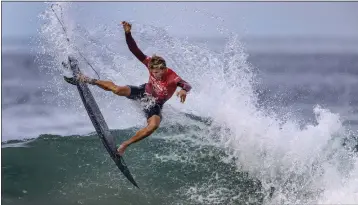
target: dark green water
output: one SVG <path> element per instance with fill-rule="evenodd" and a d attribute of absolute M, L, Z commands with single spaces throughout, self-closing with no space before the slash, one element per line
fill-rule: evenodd
<path fill-rule="evenodd" d="M 177 125 L 169 128 L 161 128 L 152 136 L 128 148 L 125 154 L 125 161 L 141 189 L 136 189 L 122 174 L 114 164 L 96 135 L 88 136 L 66 136 L 44 135 L 16 146 L 10 146 L 20 142 L 13 141 L 2 144 L 2 204 L 50 204 L 54 205 L 67 204 L 193 204 L 260 204 L 263 196 L 260 192 L 260 183 L 251 179 L 244 173 L 238 172 L 234 164 L 224 163 L 220 158 L 224 156 L 223 152 L 216 148 L 208 146 L 199 146 L 185 140 L 179 141 L 169 140 L 164 137 L 177 133 L 189 135 L 189 130 L 194 131 L 195 127 L 188 128 Z M 134 133 L 135 129 L 112 131 L 118 142 L 128 138 Z"/>

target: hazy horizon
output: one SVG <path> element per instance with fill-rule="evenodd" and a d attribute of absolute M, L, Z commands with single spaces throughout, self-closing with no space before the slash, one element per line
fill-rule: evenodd
<path fill-rule="evenodd" d="M 209 42 L 212 46 L 221 47 L 224 39 L 231 35 L 236 35 L 242 40 L 249 51 L 276 51 L 325 52 L 329 51 L 358 53 L 358 2 L 74 2 L 62 4 L 70 4 L 70 8 L 66 14 L 71 16 L 72 21 L 89 31 L 105 26 L 109 33 L 117 34 L 123 32 L 119 25 L 120 20 L 128 20 L 134 24 L 133 30 L 134 36 L 136 31 L 136 25 L 149 25 L 162 28 L 172 37 L 183 38 L 187 37 L 190 41 Z M 37 16 L 50 5 L 43 2 L 2 2 L 2 34 L 3 44 L 8 47 L 12 44 L 32 44 L 39 35 L 38 30 L 43 22 Z M 90 12 L 92 18 L 87 18 Z"/>
<path fill-rule="evenodd" d="M 244 45 L 248 52 L 257 52 L 284 53 L 288 52 L 297 53 L 347 53 L 358 54 L 358 38 L 352 39 L 315 38 L 313 37 L 291 37 L 285 38 L 274 36 L 276 37 L 249 37 L 247 36 L 240 39 Z M 2 47 L 3 53 L 11 51 L 22 50 L 22 52 L 35 51 L 32 49 L 36 48 L 37 37 L 31 36 L 25 37 L 6 37 L 2 39 Z M 219 49 L 223 49 L 226 44 L 227 40 L 225 37 L 191 37 L 187 39 L 194 43 L 206 43 L 207 45 L 215 50 Z"/>
<path fill-rule="evenodd" d="M 261 38 L 274 37 L 291 37 L 296 36 L 305 37 L 334 38 L 343 39 L 358 38 L 358 2 L 71 2 L 71 15 L 77 23 L 90 30 L 93 24 L 106 25 L 123 20 L 165 28 L 170 35 L 182 37 L 210 37 L 221 36 L 220 31 L 231 32 L 243 37 Z M 2 37 L 21 36 L 36 36 L 42 22 L 37 16 L 50 5 L 43 2 L 2 2 Z M 115 33 L 121 28 L 116 27 L 112 29 Z M 88 18 L 88 13 L 91 13 L 91 18 Z"/>

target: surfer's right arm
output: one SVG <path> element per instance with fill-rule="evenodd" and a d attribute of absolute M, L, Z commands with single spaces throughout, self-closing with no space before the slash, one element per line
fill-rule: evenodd
<path fill-rule="evenodd" d="M 135 55 L 137 59 L 143 63 L 144 63 L 145 60 L 147 56 L 139 49 L 136 43 L 131 34 L 131 24 L 125 21 L 124 21 L 120 23 L 122 24 L 125 31 L 125 34 L 126 42 L 130 51 Z"/>

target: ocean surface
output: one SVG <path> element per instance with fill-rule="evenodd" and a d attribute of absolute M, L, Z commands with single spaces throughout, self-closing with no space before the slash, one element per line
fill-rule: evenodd
<path fill-rule="evenodd" d="M 230 36 L 220 42 L 185 40 L 168 35 L 159 28 L 141 25 L 134 37 L 145 53 L 163 55 L 170 66 L 181 76 L 194 86 L 184 105 L 174 96 L 164 107 L 162 125 L 153 135 L 127 149 L 124 159 L 141 190 L 134 188 L 114 165 L 97 136 L 81 102 L 75 87 L 64 82 L 62 77 L 71 73 L 60 65 L 71 54 L 79 59 L 81 71 L 93 77 L 97 77 L 79 53 L 99 72 L 101 79 L 109 79 L 120 85 L 138 85 L 148 80 L 148 71 L 128 52 L 121 32 L 113 33 L 103 30 L 90 33 L 84 28 L 74 26 L 67 35 L 72 41 L 68 43 L 60 25 L 51 13 L 47 12 L 43 17 L 46 22 L 39 32 L 41 38 L 3 43 L 2 64 L 2 204 L 196 204 L 358 204 L 358 162 L 357 158 L 358 102 L 358 52 L 316 52 L 248 51 L 238 36 Z M 137 105 L 127 99 L 119 97 L 95 87 L 90 87 L 108 124 L 118 143 L 130 137 L 147 122 Z M 67 24 L 76 25 L 69 20 Z"/>

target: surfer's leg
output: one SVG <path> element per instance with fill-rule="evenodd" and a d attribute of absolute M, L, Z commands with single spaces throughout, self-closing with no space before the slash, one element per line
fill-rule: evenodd
<path fill-rule="evenodd" d="M 161 113 L 162 105 L 156 104 L 155 105 L 150 107 L 150 108 L 144 110 L 145 113 L 147 118 L 147 126 L 144 128 L 138 131 L 133 137 L 126 141 L 122 143 L 120 147 L 118 149 L 118 153 L 122 156 L 124 152 L 127 147 L 131 144 L 141 140 L 149 136 L 159 127 L 162 117 Z"/>
<path fill-rule="evenodd" d="M 96 85 L 101 88 L 107 91 L 111 91 L 115 94 L 116 94 L 120 96 L 126 96 L 126 97 L 130 96 L 131 92 L 131 90 L 130 86 L 119 86 L 115 84 L 111 81 L 100 80 L 88 78 L 90 80 L 88 80 L 84 82 L 89 83 L 88 81 L 93 79 L 93 83 L 90 83 L 91 84 Z M 73 77 L 68 77 L 64 76 L 64 80 L 69 83 L 77 86 L 78 80 Z"/>
<path fill-rule="evenodd" d="M 108 91 L 111 91 L 116 94 L 120 96 L 129 96 L 131 91 L 129 86 L 120 86 L 116 85 L 111 81 L 97 80 L 96 82 L 95 80 L 95 85 L 96 85 L 101 88 Z"/>
<path fill-rule="evenodd" d="M 159 126 L 161 121 L 161 117 L 158 115 L 152 115 L 147 121 L 148 124 L 147 125 L 145 128 L 141 129 L 131 138 L 121 144 L 117 150 L 119 155 L 123 155 L 125 150 L 129 145 L 139 141 L 151 135 Z"/>
<path fill-rule="evenodd" d="M 147 125 L 145 128 L 141 129 L 138 131 L 136 133 L 133 137 L 126 141 L 126 144 L 130 145 L 131 144 L 139 141 L 150 135 L 159 127 L 161 120 L 160 116 L 156 115 L 153 116 L 147 120 Z"/>
<path fill-rule="evenodd" d="M 147 126 L 144 128 L 140 130 L 131 138 L 122 143 L 117 150 L 119 155 L 123 155 L 126 148 L 131 144 L 139 141 L 151 135 L 159 126 L 162 118 L 161 111 L 163 105 L 161 104 L 156 104 L 148 108 L 144 109 L 145 114 L 147 118 Z M 135 100 L 138 99 L 142 98 L 144 96 L 145 84 L 142 85 L 137 87 L 135 86 L 130 86 L 131 90 L 131 94 L 127 98 Z"/>

